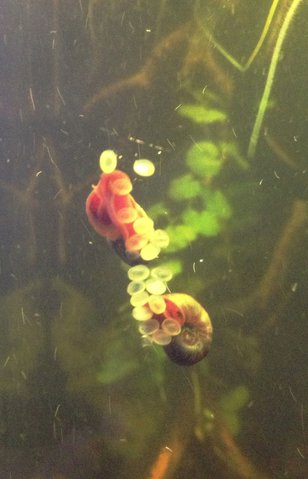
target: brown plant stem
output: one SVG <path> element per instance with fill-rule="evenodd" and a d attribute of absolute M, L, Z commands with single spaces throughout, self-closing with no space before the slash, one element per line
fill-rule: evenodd
<path fill-rule="evenodd" d="M 214 468 L 224 471 L 222 477 L 237 479 L 270 479 L 268 475 L 258 470 L 243 452 L 230 432 L 217 406 L 215 398 L 216 394 L 212 390 L 210 381 L 204 384 L 204 377 L 201 378 L 195 369 L 190 376 L 193 396 L 182 397 L 182 401 L 178 405 L 172 422 L 169 426 L 167 435 L 163 438 L 157 456 L 154 460 L 146 479 L 170 479 L 175 477 L 175 473 L 181 462 L 182 458 L 187 457 L 196 440 L 203 445 L 201 449 L 207 457 L 210 462 L 214 464 Z M 204 410 L 213 413 L 206 420 Z M 206 394 L 201 393 L 206 390 Z M 187 404 L 191 405 L 187 409 Z"/>
<path fill-rule="evenodd" d="M 298 170 L 300 167 L 293 159 L 282 147 L 278 142 L 272 135 L 268 134 L 267 133 L 264 137 L 269 147 L 279 160 L 286 164 L 287 165 L 294 170 Z"/>
<path fill-rule="evenodd" d="M 256 295 L 261 301 L 261 305 L 264 309 L 268 305 L 273 296 L 282 288 L 285 281 L 286 274 L 289 269 L 291 261 L 294 256 L 294 252 L 302 239 L 305 229 L 308 224 L 308 205 L 306 201 L 298 199 L 293 202 L 290 216 L 275 247 L 271 262 L 258 287 Z"/>
<path fill-rule="evenodd" d="M 152 53 L 140 70 L 127 78 L 121 79 L 109 85 L 103 87 L 89 99 L 84 108 L 87 113 L 91 112 L 97 104 L 114 95 L 130 89 L 136 88 L 147 89 L 151 86 L 155 79 L 162 62 L 170 57 L 180 46 L 182 49 L 182 44 L 188 40 L 189 24 L 185 24 L 178 29 L 174 31 L 166 37 L 153 49 Z"/>
<path fill-rule="evenodd" d="M 292 206 L 289 218 L 275 246 L 270 264 L 255 290 L 244 298 L 238 299 L 221 307 L 222 311 L 237 311 L 242 314 L 256 307 L 259 309 L 264 309 L 268 307 L 273 299 L 283 288 L 285 281 L 286 275 L 290 267 L 291 262 L 299 245 L 303 240 L 303 236 L 308 225 L 308 202 L 297 198 Z"/>
<path fill-rule="evenodd" d="M 225 466 L 227 470 L 226 478 L 232 473 L 232 477 L 240 479 L 271 479 L 268 475 L 256 469 L 254 465 L 250 461 L 243 453 L 238 445 L 224 424 L 221 421 L 215 432 L 216 432 L 213 438 L 213 450 L 215 454 Z"/>

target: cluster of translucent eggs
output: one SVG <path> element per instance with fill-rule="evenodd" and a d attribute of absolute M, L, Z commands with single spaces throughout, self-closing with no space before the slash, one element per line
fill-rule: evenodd
<path fill-rule="evenodd" d="M 128 271 L 128 277 L 130 281 L 127 288 L 127 292 L 131 296 L 130 302 L 133 307 L 132 316 L 139 324 L 138 328 L 146 344 L 155 343 L 161 345 L 168 345 L 174 336 L 178 335 L 181 331 L 181 325 L 176 319 L 169 317 L 164 296 L 167 289 L 167 283 L 172 279 L 172 272 L 166 267 L 162 266 L 151 269 L 143 264 L 131 267 Z M 144 261 L 150 261 L 158 257 L 161 249 L 167 247 L 169 243 L 168 233 L 161 229 L 155 229 L 153 220 L 149 218 L 139 205 L 132 202 L 131 206 L 125 206 L 117 211 L 117 218 L 119 222 L 126 224 L 132 224 L 134 233 L 125 240 L 126 251 L 137 252 Z M 100 156 L 100 167 L 103 173 L 110 174 L 117 169 L 117 154 L 111 150 L 104 150 Z M 113 181 L 110 187 L 113 193 L 120 196 L 127 196 L 132 190 L 132 184 L 129 178 L 124 175 Z M 140 159 L 135 161 L 133 168 L 136 174 L 147 177 L 153 175 L 155 171 L 155 166 L 150 160 Z"/>
<path fill-rule="evenodd" d="M 130 252 L 137 252 L 144 261 L 150 261 L 157 258 L 162 248 L 166 248 L 169 243 L 169 236 L 163 229 L 154 229 L 154 223 L 152 219 L 148 217 L 140 206 L 124 207 L 117 211 L 117 218 L 119 222 L 127 224 L 132 224 L 135 234 L 131 235 L 126 239 L 125 244 L 126 250 Z M 106 150 L 101 153 L 99 162 L 101 170 L 107 174 L 113 173 L 117 166 L 117 156 L 115 152 L 111 150 Z M 123 196 L 128 195 L 132 190 L 132 184 L 129 178 L 123 177 L 112 182 L 112 190 L 116 195 Z M 154 174 L 155 170 L 155 165 L 149 160 L 141 159 L 134 162 L 134 171 L 141 176 L 150 176 Z"/>
<path fill-rule="evenodd" d="M 139 322 L 139 330 L 144 340 L 144 344 L 148 344 L 155 343 L 161 345 L 166 345 L 170 343 L 173 336 L 178 335 L 181 331 L 181 325 L 175 318 L 168 317 L 168 313 L 165 300 L 163 296 L 167 289 L 167 284 L 171 279 L 173 275 L 169 268 L 163 266 L 159 266 L 152 269 L 144 265 L 138 265 L 128 269 L 128 277 L 130 281 L 127 288 L 127 292 L 131 297 L 130 302 L 133 307 L 132 314 L 133 318 Z"/>
<path fill-rule="evenodd" d="M 158 257 L 162 248 L 166 248 L 169 243 L 169 237 L 166 231 L 159 229 L 154 229 L 154 223 L 152 219 L 147 216 L 137 218 L 133 223 L 135 234 L 131 236 L 126 240 L 125 245 L 127 250 L 132 252 L 136 251 L 144 261 L 150 261 Z"/>

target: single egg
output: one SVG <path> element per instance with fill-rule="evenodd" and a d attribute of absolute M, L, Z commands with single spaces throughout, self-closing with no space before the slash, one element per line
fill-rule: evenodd
<path fill-rule="evenodd" d="M 99 160 L 99 164 L 101 169 L 103 173 L 111 173 L 116 169 L 117 165 L 117 157 L 116 153 L 112 150 L 106 150 L 101 153 Z"/>
<path fill-rule="evenodd" d="M 138 282 L 136 281 L 132 281 L 128 284 L 127 289 L 127 293 L 132 296 L 133 295 L 134 295 L 145 290 L 145 283 L 142 281 Z"/>
<path fill-rule="evenodd" d="M 145 234 L 149 235 L 153 233 L 154 229 L 154 224 L 153 220 L 148 217 L 141 217 L 136 219 L 133 226 L 134 226 L 134 231 L 138 234 Z"/>
<path fill-rule="evenodd" d="M 165 301 L 163 297 L 159 295 L 152 295 L 149 297 L 148 304 L 148 305 L 151 311 L 155 314 L 162 314 L 166 309 L 166 305 Z"/>
<path fill-rule="evenodd" d="M 138 321 L 145 321 L 152 318 L 153 314 L 152 311 L 145 306 L 138 306 L 134 308 L 133 307 L 132 314 L 133 318 Z"/>
<path fill-rule="evenodd" d="M 158 330 L 159 328 L 159 322 L 155 319 L 149 319 L 149 320 L 141 322 L 138 329 L 141 334 L 151 334 Z"/>
<path fill-rule="evenodd" d="M 121 223 L 127 224 L 131 223 L 135 220 L 137 216 L 137 210 L 131 207 L 124 207 L 117 211 L 116 216 L 117 220 Z"/>
<path fill-rule="evenodd" d="M 160 248 L 151 243 L 147 243 L 149 244 L 144 245 L 140 252 L 140 257 L 145 261 L 150 261 L 158 257 L 158 256 L 160 252 Z"/>
<path fill-rule="evenodd" d="M 168 268 L 163 266 L 159 266 L 152 269 L 151 274 L 154 278 L 159 279 L 166 282 L 170 281 L 172 279 L 173 275 L 172 271 Z"/>
<path fill-rule="evenodd" d="M 161 229 L 158 229 L 154 231 L 150 239 L 151 243 L 160 248 L 166 248 L 169 244 L 169 236 L 167 232 Z"/>
<path fill-rule="evenodd" d="M 150 160 L 144 159 L 139 159 L 134 162 L 133 168 L 136 174 L 140 175 L 138 176 L 148 177 L 153 175 L 155 171 L 155 166 Z"/>
<path fill-rule="evenodd" d="M 128 195 L 132 190 L 133 188 L 132 184 L 129 178 L 120 178 L 113 181 L 110 184 L 110 188 L 111 190 L 115 195 L 124 196 Z"/>
<path fill-rule="evenodd" d="M 138 265 L 131 267 L 128 271 L 128 278 L 133 281 L 142 281 L 149 277 L 150 273 L 150 269 L 147 266 L 143 265 Z"/>
<path fill-rule="evenodd" d="M 136 307 L 139 306 L 143 306 L 148 302 L 149 294 L 145 291 L 141 291 L 131 296 L 130 302 L 132 306 Z"/>
<path fill-rule="evenodd" d="M 134 251 L 138 252 L 147 245 L 149 239 L 145 236 L 136 234 L 126 239 L 125 244 L 127 251 Z M 147 258 L 141 258 L 145 260 Z"/>
<path fill-rule="evenodd" d="M 170 318 L 166 318 L 162 323 L 162 325 L 161 326 L 163 331 L 167 334 L 171 336 L 175 336 L 179 334 L 181 331 L 181 326 L 179 322 L 175 319 Z"/>
<path fill-rule="evenodd" d="M 165 293 L 166 289 L 166 284 L 162 281 L 158 279 L 154 278 L 147 279 L 145 283 L 146 289 L 150 294 L 156 295 L 160 295 Z"/>
<path fill-rule="evenodd" d="M 162 329 L 158 329 L 152 334 L 151 335 L 152 341 L 159 345 L 165 346 L 171 343 L 172 337 L 164 332 Z"/>

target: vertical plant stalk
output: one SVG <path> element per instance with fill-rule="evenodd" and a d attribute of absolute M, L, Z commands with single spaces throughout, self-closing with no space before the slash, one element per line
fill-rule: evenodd
<path fill-rule="evenodd" d="M 271 92 L 282 46 L 293 17 L 301 1 L 302 0 L 293 0 L 293 1 L 287 13 L 278 35 L 271 61 L 265 85 L 262 97 L 260 102 L 258 111 L 249 143 L 248 150 L 248 158 L 251 159 L 254 157 L 260 134 L 260 131 L 263 123 Z"/>

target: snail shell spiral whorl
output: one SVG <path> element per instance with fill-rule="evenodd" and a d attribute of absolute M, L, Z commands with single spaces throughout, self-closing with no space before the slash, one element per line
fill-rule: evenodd
<path fill-rule="evenodd" d="M 165 295 L 165 298 L 177 306 L 177 319 L 181 321 L 182 327 L 180 334 L 173 337 L 171 342 L 164 349 L 169 358 L 179 365 L 184 365 L 189 366 L 195 364 L 207 356 L 212 342 L 212 334 L 213 330 L 210 318 L 205 309 L 193 298 L 186 294 L 176 294 Z"/>

